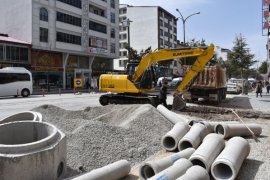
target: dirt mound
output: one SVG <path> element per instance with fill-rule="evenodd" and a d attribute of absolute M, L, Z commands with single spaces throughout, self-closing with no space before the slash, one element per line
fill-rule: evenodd
<path fill-rule="evenodd" d="M 163 135 L 171 129 L 172 124 L 159 113 L 155 108 L 150 105 L 111 105 L 103 107 L 88 107 L 81 111 L 68 111 L 52 105 L 43 105 L 32 110 L 39 112 L 43 115 L 45 121 L 53 124 L 65 133 L 67 137 L 67 159 L 68 170 L 66 178 L 80 173 L 84 171 L 89 171 L 93 169 L 98 168 L 122 159 L 125 159 L 129 161 L 134 165 L 143 161 L 150 156 L 162 149 L 160 142 Z"/>

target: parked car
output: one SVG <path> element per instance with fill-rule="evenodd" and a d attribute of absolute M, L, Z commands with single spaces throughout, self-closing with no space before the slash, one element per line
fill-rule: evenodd
<path fill-rule="evenodd" d="M 236 83 L 227 83 L 227 93 L 233 93 L 240 94 L 241 92 L 241 87 Z"/>
<path fill-rule="evenodd" d="M 176 77 L 178 78 L 173 78 L 170 85 L 172 87 L 177 87 L 182 81 L 182 77 Z"/>
<path fill-rule="evenodd" d="M 162 80 L 165 78 L 167 80 L 168 84 L 169 87 L 172 81 L 172 77 L 160 77 L 157 82 L 157 86 L 161 87 L 162 84 Z"/>

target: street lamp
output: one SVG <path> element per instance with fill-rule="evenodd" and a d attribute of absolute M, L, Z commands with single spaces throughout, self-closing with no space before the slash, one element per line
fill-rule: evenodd
<path fill-rule="evenodd" d="M 180 9 L 176 9 L 176 11 L 180 14 L 182 22 L 183 22 L 183 34 L 184 38 L 183 36 L 184 41 L 183 39 L 184 45 L 185 45 L 185 24 L 188 18 L 189 18 L 194 15 L 200 14 L 200 12 L 194 13 L 190 15 L 185 18 L 183 16 L 179 10 Z"/>
<path fill-rule="evenodd" d="M 130 49 L 130 23 L 132 22 L 129 18 L 127 19 L 126 20 L 122 22 L 122 26 L 125 27 L 127 27 L 128 35 L 128 46 Z M 128 64 L 130 61 L 130 52 L 128 52 Z"/>

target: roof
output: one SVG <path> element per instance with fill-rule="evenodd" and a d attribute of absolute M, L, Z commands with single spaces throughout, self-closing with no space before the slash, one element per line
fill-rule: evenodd
<path fill-rule="evenodd" d="M 19 44 L 27 45 L 31 45 L 31 43 L 24 41 L 23 41 L 10 37 L 6 34 L 0 34 L 0 42 L 5 42 Z"/>

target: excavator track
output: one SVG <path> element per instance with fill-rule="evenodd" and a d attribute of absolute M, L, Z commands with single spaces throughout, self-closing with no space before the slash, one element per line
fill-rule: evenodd
<path fill-rule="evenodd" d="M 152 95 L 151 96 L 145 95 L 141 94 L 143 95 L 138 96 L 138 94 L 103 94 L 105 95 L 101 95 L 99 99 L 100 104 L 104 106 L 110 104 L 150 104 L 154 106 L 155 107 L 157 107 L 159 103 L 159 99 L 158 96 Z"/>

